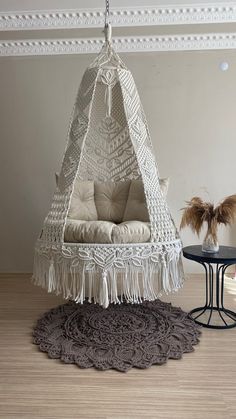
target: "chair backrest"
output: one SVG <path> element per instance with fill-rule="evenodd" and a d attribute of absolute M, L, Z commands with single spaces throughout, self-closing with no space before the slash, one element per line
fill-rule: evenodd
<path fill-rule="evenodd" d="M 68 214 L 68 218 L 73 219 L 89 221 L 94 221 L 98 220 L 111 221 L 115 223 L 120 223 L 123 221 L 129 221 L 133 220 L 148 222 L 149 220 L 143 184 L 141 180 L 130 180 L 118 182 L 111 182 L 83 181 L 77 180 L 75 183 Z M 159 179 L 162 192 L 165 197 L 167 193 L 169 180 L 167 179 Z"/>

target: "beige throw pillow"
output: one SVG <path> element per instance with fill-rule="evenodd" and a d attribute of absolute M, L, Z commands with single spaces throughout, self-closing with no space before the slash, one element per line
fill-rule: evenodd
<path fill-rule="evenodd" d="M 122 220 L 128 197 L 129 189 L 130 185 L 130 181 L 122 181 L 120 182 L 106 182 L 102 183 L 98 182 L 95 182 L 95 202 L 97 210 L 99 220 L 111 221 L 119 224 Z"/>
<path fill-rule="evenodd" d="M 127 221 L 136 220 L 145 222 L 149 222 L 149 216 L 146 201 L 143 183 L 141 180 L 133 180 L 130 185 L 129 194 L 124 214 L 123 221 Z M 160 187 L 162 191 L 164 196 L 166 196 L 168 188 L 169 182 L 169 178 L 162 178 L 164 179 L 159 179 Z"/>
<path fill-rule="evenodd" d="M 148 209 L 147 211 L 146 201 L 143 184 L 141 180 L 132 180 L 131 182 L 128 199 L 127 202 L 123 218 L 123 221 L 127 221 L 136 220 L 146 222 L 150 221 L 149 220 Z"/>
<path fill-rule="evenodd" d="M 98 219 L 97 212 L 94 199 L 94 181 L 76 181 L 74 186 L 74 190 L 72 194 L 71 202 L 68 214 L 68 218 L 79 220 L 94 221 Z"/>

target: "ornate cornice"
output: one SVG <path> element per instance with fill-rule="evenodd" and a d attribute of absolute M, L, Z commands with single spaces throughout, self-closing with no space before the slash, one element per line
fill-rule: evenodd
<path fill-rule="evenodd" d="M 216 23 L 229 22 L 236 22 L 236 2 L 224 3 L 209 3 L 204 3 L 189 5 L 178 5 L 151 7 L 121 8 L 112 8 L 110 15 L 110 19 L 113 26 L 167 25 L 190 24 Z M 0 30 L 14 30 L 51 29 L 87 27 L 102 27 L 104 23 L 104 9 L 91 9 L 85 10 L 79 9 L 77 10 L 51 10 L 8 12 L 0 13 Z"/>
<path fill-rule="evenodd" d="M 178 51 L 201 50 L 236 49 L 236 33 L 209 33 L 207 34 L 169 35 L 164 36 L 124 37 L 117 37 L 113 38 L 115 49 L 119 52 L 140 52 L 163 51 Z M 86 53 L 97 53 L 100 49 L 103 43 L 103 38 L 80 38 L 78 39 L 59 39 L 25 40 L 20 40 L 4 41 L 0 42 L 0 56 L 18 56 L 41 55 L 79 54 Z"/>

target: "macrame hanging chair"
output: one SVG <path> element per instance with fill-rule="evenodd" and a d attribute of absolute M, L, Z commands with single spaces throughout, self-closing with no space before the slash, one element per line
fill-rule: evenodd
<path fill-rule="evenodd" d="M 89 302 L 98 303 L 106 308 L 111 303 L 139 303 L 145 300 L 155 300 L 162 294 L 177 290 L 183 284 L 183 274 L 181 256 L 182 245 L 165 199 L 151 143 L 146 119 L 132 75 L 112 47 L 110 24 L 105 24 L 105 43 L 99 55 L 84 73 L 72 114 L 69 130 L 67 144 L 50 211 L 44 222 L 42 231 L 36 243 L 33 279 L 35 283 L 66 298 L 81 303 L 87 298 Z"/>

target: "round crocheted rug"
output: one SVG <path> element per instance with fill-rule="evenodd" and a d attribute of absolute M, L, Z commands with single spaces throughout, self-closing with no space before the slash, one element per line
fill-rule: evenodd
<path fill-rule="evenodd" d="M 145 302 L 141 304 L 130 304 L 124 303 L 120 305 L 111 304 L 107 309 L 103 309 L 101 306 L 87 303 L 80 305 L 73 302 L 69 302 L 52 309 L 39 319 L 33 333 L 35 344 L 39 345 L 40 350 L 48 353 L 50 358 L 58 358 L 67 363 L 74 363 L 83 368 L 95 367 L 100 370 L 113 369 L 124 372 L 133 367 L 142 368 L 147 368 L 154 364 L 162 365 L 170 358 L 179 360 L 183 354 L 194 350 L 193 346 L 199 342 L 200 329 L 188 316 L 184 311 L 167 303 L 157 300 L 153 302 Z"/>

